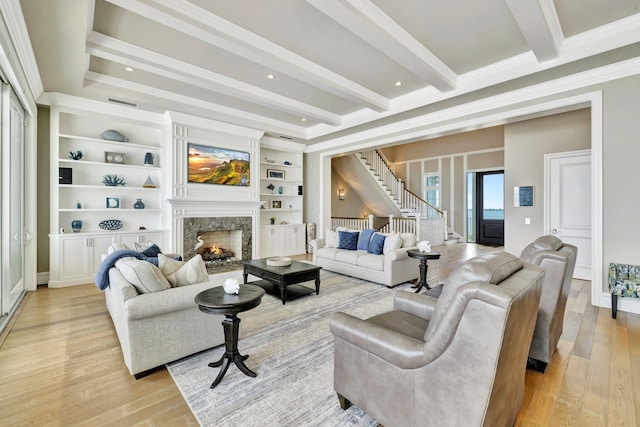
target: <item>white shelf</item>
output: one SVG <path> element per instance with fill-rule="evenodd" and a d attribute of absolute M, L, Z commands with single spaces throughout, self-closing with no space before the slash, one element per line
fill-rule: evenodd
<path fill-rule="evenodd" d="M 76 135 L 64 134 L 59 134 L 60 139 L 65 139 L 70 140 L 70 139 L 88 142 L 103 144 L 111 146 L 119 146 L 131 148 L 142 149 L 159 152 L 161 148 L 155 145 L 139 144 L 127 142 L 121 142 L 101 139 L 99 138 L 88 137 Z"/>
<path fill-rule="evenodd" d="M 272 209 L 264 208 L 266 209 L 261 209 L 261 211 L 266 212 L 300 212 L 303 210 L 301 209 Z"/>
<path fill-rule="evenodd" d="M 59 159 L 59 163 L 67 163 L 83 165 L 102 166 L 107 166 L 111 168 L 115 167 L 120 168 L 132 168 L 152 170 L 154 169 L 158 170 L 161 168 L 154 166 L 139 165 L 131 164 L 113 163 L 93 161 L 88 161 L 68 159 Z"/>
<path fill-rule="evenodd" d="M 297 194 L 289 194 L 265 193 L 261 193 L 260 196 L 263 197 L 273 198 L 280 197 L 296 197 L 294 198 L 301 197 L 301 196 Z"/>
<path fill-rule="evenodd" d="M 83 208 L 79 209 L 68 208 L 70 209 L 59 209 L 60 212 L 79 212 L 77 213 L 86 212 L 144 212 L 160 212 L 160 209 L 150 208 L 139 209 L 129 208 L 110 208 L 88 209 Z"/>
<path fill-rule="evenodd" d="M 157 191 L 161 190 L 157 187 L 153 188 L 140 187 L 126 186 L 116 186 L 94 185 L 72 184 L 60 184 L 59 186 L 61 189 L 65 188 L 88 189 L 102 189 L 114 191 L 127 190 L 125 191 L 132 190 L 143 191 L 147 192 L 152 191 Z"/>
<path fill-rule="evenodd" d="M 271 163 L 262 161 L 260 164 L 263 165 L 271 167 L 278 167 L 296 169 L 300 169 L 303 167 L 300 165 L 288 165 L 275 163 Z"/>

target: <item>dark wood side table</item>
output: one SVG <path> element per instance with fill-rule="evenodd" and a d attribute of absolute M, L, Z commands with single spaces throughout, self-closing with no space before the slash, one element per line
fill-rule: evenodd
<path fill-rule="evenodd" d="M 419 266 L 420 278 L 418 283 L 412 287 L 417 288 L 415 292 L 416 294 L 421 290 L 423 286 L 428 290 L 431 289 L 426 280 L 428 267 L 427 260 L 434 259 L 440 259 L 441 254 L 437 252 L 432 252 L 428 253 L 417 250 L 408 250 L 407 253 L 409 257 L 419 259 L 420 263 Z"/>
<path fill-rule="evenodd" d="M 249 310 L 256 307 L 260 304 L 265 292 L 262 288 L 255 286 L 242 284 L 238 294 L 226 294 L 222 286 L 209 289 L 200 293 L 195 297 L 195 301 L 201 311 L 210 314 L 224 314 L 226 319 L 222 321 L 225 339 L 225 352 L 219 361 L 209 363 L 208 367 L 222 367 L 210 388 L 214 388 L 219 384 L 226 373 L 232 361 L 243 373 L 251 377 L 257 377 L 256 373 L 250 370 L 243 362 L 250 356 L 240 354 L 238 348 L 239 326 L 241 320 L 237 317 L 238 313 Z"/>

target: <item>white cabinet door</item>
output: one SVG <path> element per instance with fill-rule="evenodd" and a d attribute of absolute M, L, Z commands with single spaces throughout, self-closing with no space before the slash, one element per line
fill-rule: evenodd
<path fill-rule="evenodd" d="M 293 225 L 287 226 L 284 230 L 284 237 L 282 255 L 294 255 L 301 254 L 305 252 L 305 229 L 304 225 Z"/>
<path fill-rule="evenodd" d="M 265 226 L 261 227 L 261 252 L 260 256 L 263 258 L 284 255 L 283 251 L 284 251 L 285 230 L 287 227 L 279 225 L 274 226 Z"/>
<path fill-rule="evenodd" d="M 88 237 L 79 237 L 65 237 L 61 239 L 59 259 L 60 259 L 59 275 L 58 282 L 85 281 L 91 275 L 90 256 Z"/>
<path fill-rule="evenodd" d="M 99 268 L 102 261 L 102 255 L 106 255 L 108 251 L 109 246 L 117 241 L 117 236 L 96 236 L 88 238 L 89 250 L 91 254 L 90 260 L 91 258 L 90 275 L 93 279 Z"/>

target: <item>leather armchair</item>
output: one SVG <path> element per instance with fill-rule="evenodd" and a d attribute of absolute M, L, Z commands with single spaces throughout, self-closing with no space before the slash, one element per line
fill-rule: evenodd
<path fill-rule="evenodd" d="M 540 372 L 545 372 L 547 365 L 551 360 L 563 330 L 564 313 L 576 262 L 577 252 L 577 246 L 564 243 L 559 238 L 549 235 L 545 235 L 534 240 L 525 247 L 520 256 L 521 260 L 538 265 L 545 271 L 542 290 L 541 300 L 528 359 L 528 366 Z"/>
<path fill-rule="evenodd" d="M 471 259 L 458 267 L 448 276 L 439 299 L 398 290 L 394 298 L 393 310 L 364 320 L 339 312 L 332 314 L 330 328 L 335 338 L 334 361 L 334 386 L 343 410 L 354 404 L 386 426 L 512 426 L 523 404 L 526 363 L 540 298 L 543 270 L 503 251 Z"/>

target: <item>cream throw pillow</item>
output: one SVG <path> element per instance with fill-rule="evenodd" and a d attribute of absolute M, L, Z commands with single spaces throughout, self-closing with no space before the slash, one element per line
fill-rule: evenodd
<path fill-rule="evenodd" d="M 178 261 L 165 256 L 162 254 L 158 254 L 159 269 L 165 276 L 172 287 L 179 287 L 208 281 L 208 275 L 206 266 L 200 254 L 196 255 L 187 262 Z"/>
<path fill-rule="evenodd" d="M 339 239 L 338 232 L 331 231 L 330 229 L 326 229 L 325 242 L 325 246 L 331 248 L 337 248 Z"/>
<path fill-rule="evenodd" d="M 383 250 L 383 254 L 386 254 L 397 249 L 400 249 L 402 244 L 402 240 L 399 233 L 393 233 L 388 235 L 385 239 Z"/>
<path fill-rule="evenodd" d="M 402 240 L 402 248 L 412 247 L 416 245 L 417 239 L 415 234 L 411 233 L 400 233 L 400 236 Z"/>
<path fill-rule="evenodd" d="M 115 266 L 122 274 L 136 289 L 140 294 L 156 292 L 169 289 L 171 286 L 159 268 L 149 262 L 133 258 L 122 258 L 115 262 Z"/>

